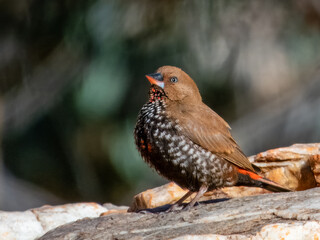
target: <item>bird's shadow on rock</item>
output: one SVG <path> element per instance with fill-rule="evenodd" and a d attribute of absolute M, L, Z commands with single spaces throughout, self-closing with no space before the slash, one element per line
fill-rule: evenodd
<path fill-rule="evenodd" d="M 166 213 L 172 206 L 172 204 L 168 204 L 154 208 L 143 209 L 136 212 L 139 213 L 145 214 L 150 213 Z M 215 199 L 198 202 L 195 205 L 195 206 L 200 205 L 216 203 L 226 201 L 230 199 L 231 198 L 223 198 L 219 199 Z M 188 209 L 189 208 L 184 208 L 186 207 L 188 203 L 183 203 L 182 205 L 182 211 Z M 181 210 L 177 210 L 180 211 L 181 211 Z"/>

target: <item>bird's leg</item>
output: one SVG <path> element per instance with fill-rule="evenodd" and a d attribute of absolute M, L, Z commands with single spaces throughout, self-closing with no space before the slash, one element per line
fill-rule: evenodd
<path fill-rule="evenodd" d="M 167 210 L 167 212 L 171 212 L 177 210 L 180 205 L 190 196 L 194 193 L 191 191 L 189 191 L 175 203 Z"/>
<path fill-rule="evenodd" d="M 206 193 L 208 189 L 208 186 L 204 185 L 201 185 L 201 186 L 195 197 L 192 200 L 192 201 L 187 204 L 184 209 L 188 209 L 194 206 L 197 201 L 205 194 L 203 193 Z"/>

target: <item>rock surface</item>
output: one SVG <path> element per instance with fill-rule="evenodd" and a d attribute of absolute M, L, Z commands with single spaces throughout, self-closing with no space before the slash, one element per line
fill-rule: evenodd
<path fill-rule="evenodd" d="M 10 212 L 0 211 L 0 239 L 9 240 L 32 240 L 43 235 L 44 233 L 61 225 L 75 221 L 79 219 L 99 217 L 100 215 L 109 211 L 114 211 L 114 210 L 95 203 L 77 203 L 75 204 L 69 204 L 58 206 L 44 206 L 40 208 L 33 209 L 22 212 Z"/>
<path fill-rule="evenodd" d="M 135 196 L 133 203 L 129 210 L 133 213 L 127 213 L 128 207 L 118 207 L 111 204 L 81 203 L 58 206 L 46 206 L 21 212 L 10 212 L 0 211 L 0 239 L 13 240 L 50 239 L 62 240 L 81 239 L 180 239 L 250 239 L 254 240 L 263 239 L 320 239 L 320 188 L 313 188 L 320 185 L 320 144 L 296 144 L 289 147 L 270 150 L 248 158 L 261 169 L 261 174 L 282 185 L 295 190 L 313 189 L 303 191 L 287 193 L 267 194 L 269 192 L 259 188 L 237 187 L 225 188 L 206 193 L 201 201 L 208 200 L 212 203 L 204 203 L 188 211 L 155 214 L 145 211 L 134 213 L 134 211 L 175 203 L 186 191 L 172 183 L 156 188 L 148 190 Z"/>
<path fill-rule="evenodd" d="M 315 161 L 314 156 L 320 155 L 320 143 L 316 143 L 312 144 L 295 144 L 291 146 L 287 147 L 274 149 L 263 152 L 249 158 L 249 160 L 261 169 L 263 176 L 272 180 L 276 182 L 293 190 L 305 190 L 317 186 L 316 178 L 315 176 L 320 173 L 314 172 L 319 163 Z"/>
<path fill-rule="evenodd" d="M 187 211 L 154 214 L 150 213 L 140 213 L 114 214 L 97 218 L 80 220 L 57 228 L 49 232 L 38 240 L 44 240 L 99 239 L 211 239 L 293 239 L 297 240 L 302 239 L 317 239 L 320 235 L 320 188 L 316 188 L 298 192 L 263 194 L 264 195 L 237 198 L 217 203 L 203 204 Z"/>

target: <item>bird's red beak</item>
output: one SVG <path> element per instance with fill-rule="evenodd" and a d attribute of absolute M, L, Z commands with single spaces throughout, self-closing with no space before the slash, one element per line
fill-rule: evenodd
<path fill-rule="evenodd" d="M 163 76 L 159 73 L 155 73 L 151 74 L 147 74 L 146 77 L 149 81 L 152 84 L 160 86 L 162 88 L 164 88 Z"/>

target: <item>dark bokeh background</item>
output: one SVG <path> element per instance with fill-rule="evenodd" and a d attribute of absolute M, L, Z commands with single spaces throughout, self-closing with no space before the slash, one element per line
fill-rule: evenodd
<path fill-rule="evenodd" d="M 194 78 L 200 88 L 204 101 L 229 122 L 233 129 L 234 136 L 247 155 L 251 155 L 270 148 L 284 146 L 299 142 L 320 142 L 320 75 L 318 70 L 320 59 L 320 3 L 316 0 L 270 1 L 219 1 L 125 0 L 116 1 L 108 0 L 1 0 L 0 5 L 0 134 L 2 140 L 0 170 L 0 210 L 21 210 L 46 204 L 83 201 L 112 202 L 116 204 L 129 204 L 133 195 L 147 188 L 157 186 L 165 182 L 143 162 L 135 149 L 133 138 L 133 130 L 138 111 L 146 100 L 149 84 L 143 76 L 163 65 L 174 65 L 182 68 Z"/>

